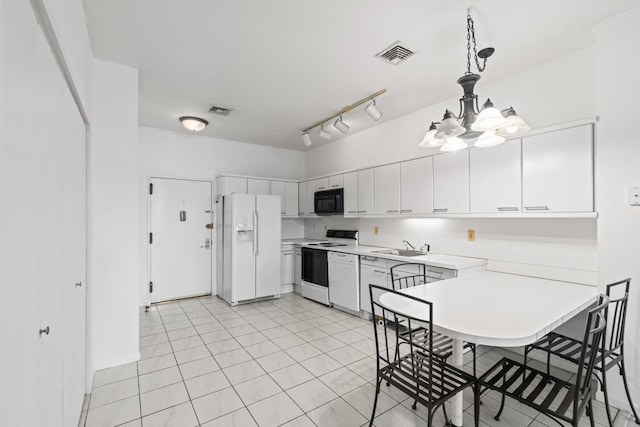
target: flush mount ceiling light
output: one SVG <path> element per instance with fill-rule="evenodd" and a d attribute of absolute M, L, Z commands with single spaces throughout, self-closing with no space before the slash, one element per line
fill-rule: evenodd
<path fill-rule="evenodd" d="M 489 47 L 477 51 L 474 22 L 470 15 L 470 9 L 467 9 L 467 72 L 456 81 L 462 86 L 463 95 L 460 101 L 460 112 L 456 117 L 450 110 L 446 110 L 441 123 L 433 122 L 419 146 L 424 147 L 432 147 L 441 146 L 441 151 L 454 151 L 467 148 L 468 142 L 475 141 L 475 147 L 488 147 L 497 145 L 505 141 L 504 136 L 514 136 L 519 135 L 529 130 L 529 126 L 517 115 L 513 107 L 499 111 L 488 98 L 482 109 L 478 109 L 478 97 L 474 92 L 475 85 L 480 79 L 480 75 L 471 72 L 471 59 L 473 55 L 478 72 L 483 72 L 486 67 L 486 61 L 494 52 L 494 48 Z"/>
<path fill-rule="evenodd" d="M 375 121 L 379 120 L 382 116 L 382 113 L 376 105 L 375 98 L 387 92 L 387 89 L 383 89 L 350 105 L 344 107 L 338 112 L 328 117 L 313 124 L 302 130 L 302 139 L 305 146 L 310 146 L 312 143 L 311 136 L 309 133 L 310 130 L 319 126 L 321 126 L 317 133 L 318 136 L 325 139 L 331 139 L 332 134 L 324 129 L 324 125 L 331 122 L 333 119 L 337 119 L 333 122 L 332 126 L 343 134 L 349 133 L 350 127 L 343 119 L 343 114 L 349 113 L 355 108 L 369 101 L 371 101 L 365 108 L 365 112 Z"/>
<path fill-rule="evenodd" d="M 183 126 L 188 130 L 194 132 L 198 132 L 203 130 L 208 125 L 208 121 L 198 117 L 190 116 L 183 116 L 179 118 L 179 119 Z"/>

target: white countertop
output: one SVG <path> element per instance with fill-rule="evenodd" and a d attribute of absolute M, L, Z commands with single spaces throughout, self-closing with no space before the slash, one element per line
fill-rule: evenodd
<path fill-rule="evenodd" d="M 369 256 L 403 262 L 417 262 L 436 267 L 458 270 L 467 268 L 484 266 L 488 263 L 486 259 L 475 258 L 441 254 L 428 254 L 411 257 L 396 255 L 376 253 L 374 252 L 391 248 L 362 245 L 350 245 L 348 246 L 326 247 L 311 246 L 312 248 L 329 251 L 347 253 L 364 256 Z"/>
<path fill-rule="evenodd" d="M 597 287 L 545 279 L 486 271 L 440 281 L 407 289 L 402 292 L 433 303 L 435 327 L 442 333 L 453 338 L 483 345 L 510 347 L 530 344 L 562 324 L 596 301 L 598 291 Z M 388 307 L 419 318 L 424 316 L 424 304 L 412 305 L 412 301 L 387 292 L 379 300 Z"/>

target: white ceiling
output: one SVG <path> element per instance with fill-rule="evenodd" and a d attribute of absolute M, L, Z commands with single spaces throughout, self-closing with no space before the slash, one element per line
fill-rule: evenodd
<path fill-rule="evenodd" d="M 378 124 L 462 93 L 455 80 L 466 71 L 466 9 L 471 5 L 479 47 L 493 46 L 496 50 L 479 84 L 496 80 L 593 44 L 590 28 L 598 22 L 637 5 L 637 0 L 541 0 L 528 2 L 508 0 L 463 1 L 401 0 L 84 0 L 94 57 L 139 68 L 139 123 L 144 126 L 186 132 L 177 120 L 180 115 L 195 115 L 207 119 L 211 123 L 201 135 L 300 150 L 304 149 L 300 136 L 302 129 L 383 88 L 389 90 L 376 101 L 384 115 Z M 399 66 L 386 64 L 373 56 L 398 39 L 418 53 Z M 344 116 L 353 133 L 375 124 L 360 108 Z M 207 112 L 212 104 L 234 109 L 229 117 L 223 117 Z M 313 147 L 325 143 L 313 130 Z M 338 138 L 339 133 L 329 125 L 328 129 Z"/>

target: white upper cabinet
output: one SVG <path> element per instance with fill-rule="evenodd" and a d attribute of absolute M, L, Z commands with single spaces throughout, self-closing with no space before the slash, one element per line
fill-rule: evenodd
<path fill-rule="evenodd" d="M 301 216 L 308 214 L 307 205 L 307 182 L 298 182 L 298 215 Z"/>
<path fill-rule="evenodd" d="M 306 214 L 309 215 L 314 216 L 315 212 L 314 197 L 316 189 L 316 181 L 312 180 L 313 181 L 307 181 L 306 204 L 307 208 L 306 209 Z"/>
<path fill-rule="evenodd" d="M 248 178 L 247 181 L 247 194 L 267 195 L 271 194 L 270 191 L 269 180 L 264 179 L 260 179 Z M 271 181 L 274 182 L 276 181 Z"/>
<path fill-rule="evenodd" d="M 297 216 L 298 208 L 298 184 L 295 182 L 285 182 L 285 215 L 288 217 L 293 217 Z"/>
<path fill-rule="evenodd" d="M 593 126 L 590 124 L 523 138 L 522 143 L 523 187 L 523 212 L 593 212 Z"/>
<path fill-rule="evenodd" d="M 278 196 L 280 197 L 281 206 L 280 210 L 282 215 L 286 215 L 286 209 L 285 205 L 286 205 L 285 182 L 281 181 L 271 181 L 271 195 Z"/>
<path fill-rule="evenodd" d="M 270 183 L 271 191 L 271 195 L 279 196 L 281 200 L 281 214 L 285 217 L 294 217 L 298 216 L 298 184 L 294 182 L 279 181 L 273 180 Z"/>
<path fill-rule="evenodd" d="M 247 178 L 227 176 L 221 176 L 216 179 L 217 195 L 238 194 L 247 194 Z"/>
<path fill-rule="evenodd" d="M 324 178 L 316 179 L 315 182 L 315 191 L 324 191 L 329 189 L 329 179 L 330 178 L 326 177 Z"/>
<path fill-rule="evenodd" d="M 498 146 L 486 148 L 473 148 L 469 150 L 470 156 L 470 213 L 512 213 L 521 211 L 521 139 L 506 142 Z"/>
<path fill-rule="evenodd" d="M 400 213 L 404 215 L 425 214 L 431 214 L 433 210 L 433 157 L 426 157 L 400 163 L 401 204 Z"/>
<path fill-rule="evenodd" d="M 374 169 L 370 168 L 370 169 L 359 170 L 357 173 L 358 189 L 357 195 L 358 205 L 358 215 L 374 215 Z"/>
<path fill-rule="evenodd" d="M 343 176 L 344 175 L 341 174 L 337 175 L 333 175 L 329 177 L 329 188 L 332 189 L 343 188 L 344 183 L 343 182 Z"/>
<path fill-rule="evenodd" d="M 451 152 L 434 156 L 433 162 L 434 176 L 434 207 L 433 212 L 438 214 L 462 213 L 469 213 L 469 150 L 460 150 L 462 151 Z"/>
<path fill-rule="evenodd" d="M 344 216 L 356 216 L 358 212 L 358 183 L 357 172 L 351 172 L 343 175 L 344 195 Z"/>
<path fill-rule="evenodd" d="M 375 194 L 374 201 L 376 215 L 397 215 L 400 211 L 400 164 L 397 163 L 374 168 L 374 182 Z"/>

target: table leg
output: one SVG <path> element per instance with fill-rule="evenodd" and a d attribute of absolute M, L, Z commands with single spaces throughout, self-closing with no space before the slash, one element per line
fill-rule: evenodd
<path fill-rule="evenodd" d="M 463 425 L 463 394 L 461 391 L 451 399 L 451 421 L 453 426 L 459 427 Z M 464 351 L 463 346 L 463 340 L 453 339 L 452 359 L 453 365 L 463 370 L 463 355 Z"/>

